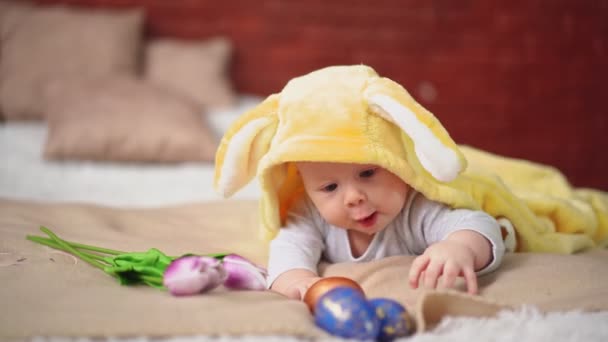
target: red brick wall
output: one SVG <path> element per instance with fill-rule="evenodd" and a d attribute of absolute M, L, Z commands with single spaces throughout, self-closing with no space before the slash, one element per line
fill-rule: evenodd
<path fill-rule="evenodd" d="M 378 72 L 401 83 L 442 121 L 457 142 L 476 146 L 504 155 L 529 159 L 559 167 L 575 185 L 597 187 L 608 190 L 608 139 L 608 117 L 605 103 L 608 75 L 608 0 L 518 0 L 504 1 L 462 0 L 353 1 L 349 0 L 250 0 L 38 0 L 43 3 L 64 3 L 122 8 L 139 5 L 147 9 L 147 31 L 148 35 L 200 38 L 223 34 L 232 38 L 236 48 L 232 71 L 237 90 L 264 95 L 279 91 L 288 79 L 320 67 L 335 64 L 363 63 L 374 67 Z"/>

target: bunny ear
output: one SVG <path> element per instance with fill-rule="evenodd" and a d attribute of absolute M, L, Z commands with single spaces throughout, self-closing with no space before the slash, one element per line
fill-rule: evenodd
<path fill-rule="evenodd" d="M 449 182 L 456 178 L 466 167 L 466 160 L 439 121 L 429 112 L 417 103 L 407 92 L 403 87 L 387 78 L 375 78 L 368 84 L 364 95 L 371 110 L 380 116 L 398 126 L 413 142 L 416 155 L 421 165 L 436 179 L 443 182 Z"/>
<path fill-rule="evenodd" d="M 214 186 L 217 192 L 225 197 L 229 197 L 248 183 L 255 176 L 258 162 L 268 151 L 272 139 L 276 131 L 277 119 L 278 95 L 274 94 L 235 121 L 224 136 L 216 153 Z"/>

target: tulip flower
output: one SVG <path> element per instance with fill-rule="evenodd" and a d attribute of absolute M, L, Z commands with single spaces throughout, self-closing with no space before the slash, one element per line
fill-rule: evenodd
<path fill-rule="evenodd" d="M 223 285 L 227 288 L 237 290 L 264 290 L 266 287 L 266 281 L 267 273 L 265 269 L 254 264 L 245 258 L 237 254 L 228 254 L 222 258 L 223 266 L 227 273 L 227 278 Z"/>
<path fill-rule="evenodd" d="M 130 285 L 143 284 L 161 289 L 168 289 L 171 294 L 178 296 L 196 294 L 212 290 L 223 283 L 227 289 L 261 290 L 265 288 L 267 274 L 265 269 L 236 254 L 229 254 L 225 253 L 204 255 L 185 254 L 181 256 L 169 256 L 154 248 L 144 252 L 125 252 L 63 240 L 45 226 L 40 228 L 48 237 L 28 235 L 27 239 L 34 242 L 72 254 L 93 266 L 118 279 L 122 285 Z"/>
<path fill-rule="evenodd" d="M 176 259 L 169 265 L 164 273 L 163 282 L 164 286 L 174 295 L 191 295 L 208 291 L 213 289 L 220 285 L 226 280 L 227 274 L 220 260 L 212 257 L 202 256 L 190 255 Z"/>

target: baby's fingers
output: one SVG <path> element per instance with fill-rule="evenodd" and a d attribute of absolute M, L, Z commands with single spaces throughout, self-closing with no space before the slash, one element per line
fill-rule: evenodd
<path fill-rule="evenodd" d="M 419 284 L 419 280 L 421 273 L 425 270 L 428 265 L 430 261 L 430 257 L 422 255 L 415 258 L 410 268 L 409 277 L 409 283 L 412 288 L 418 288 Z"/>
<path fill-rule="evenodd" d="M 434 260 L 430 262 L 425 271 L 424 280 L 424 284 L 425 288 L 432 289 L 437 288 L 437 284 L 439 279 L 443 272 L 444 262 L 439 262 Z"/>
<path fill-rule="evenodd" d="M 475 272 L 472 268 L 464 268 L 462 272 L 466 283 L 467 285 L 468 293 L 471 294 L 477 294 L 478 288 L 477 280 L 477 276 Z"/>
<path fill-rule="evenodd" d="M 452 288 L 454 287 L 457 277 L 460 275 L 461 271 L 460 267 L 452 262 L 447 261 L 445 265 L 443 270 L 442 279 L 442 284 L 441 282 L 442 287 L 447 289 Z"/>

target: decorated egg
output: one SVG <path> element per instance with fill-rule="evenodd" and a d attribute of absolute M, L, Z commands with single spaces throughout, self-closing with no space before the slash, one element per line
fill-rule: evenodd
<path fill-rule="evenodd" d="M 382 342 L 387 341 L 391 341 L 397 338 L 410 335 L 414 330 L 413 322 L 410 318 L 405 308 L 398 302 L 394 300 L 386 298 L 375 298 L 368 301 L 380 323 L 380 330 L 377 340 Z"/>
<path fill-rule="evenodd" d="M 329 333 L 333 335 L 345 338 L 362 340 L 375 339 L 379 333 L 380 323 L 372 307 L 368 302 L 362 292 L 352 287 L 339 286 L 330 290 L 319 298 L 315 306 L 315 324 Z"/>
<path fill-rule="evenodd" d="M 326 293 L 330 290 L 339 286 L 350 287 L 358 291 L 359 291 L 363 296 L 364 292 L 357 282 L 349 278 L 335 276 L 337 277 L 329 277 L 323 278 L 313 284 L 307 291 L 304 296 L 303 300 L 309 308 L 310 312 L 314 314 L 314 309 L 316 304 L 320 297 Z"/>

